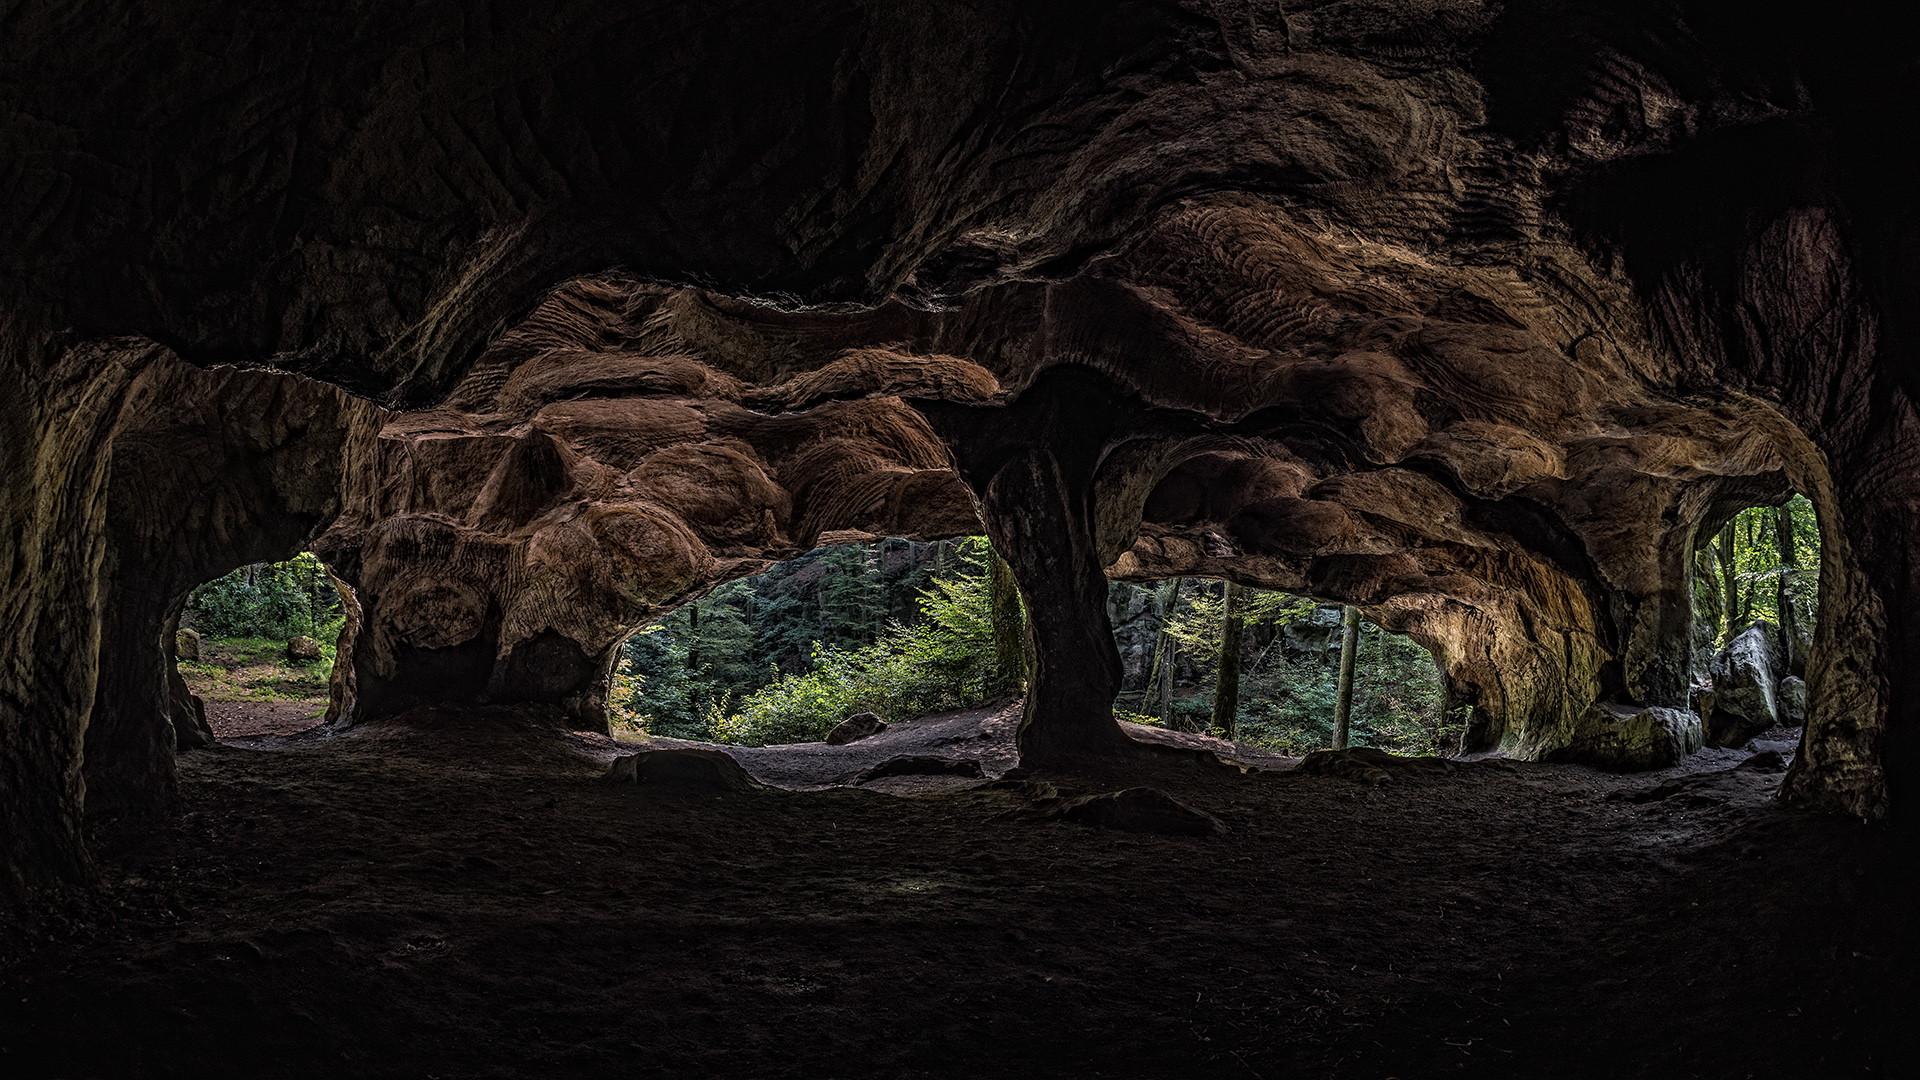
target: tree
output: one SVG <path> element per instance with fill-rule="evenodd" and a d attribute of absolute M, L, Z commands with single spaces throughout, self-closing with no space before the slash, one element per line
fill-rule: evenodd
<path fill-rule="evenodd" d="M 1339 751 L 1347 748 L 1352 707 L 1354 675 L 1360 624 L 1360 611 L 1351 605 L 1344 607 L 1342 628 L 1343 632 L 1332 747 Z"/>
<path fill-rule="evenodd" d="M 1023 689 L 1026 677 L 1025 626 L 1019 591 L 1011 570 L 1002 557 L 986 545 L 986 558 L 988 565 L 988 588 L 991 605 L 991 638 L 997 681 L 1003 693 L 1016 693 Z"/>
<path fill-rule="evenodd" d="M 1174 633 L 1172 620 L 1179 601 L 1184 578 L 1174 577 L 1163 583 L 1158 601 L 1161 614 L 1161 629 L 1156 638 L 1154 653 L 1154 665 L 1149 680 L 1158 686 L 1161 724 L 1170 730 L 1177 730 L 1172 706 L 1177 650 L 1177 640 Z"/>
<path fill-rule="evenodd" d="M 1793 522 L 1790 507 L 1785 504 L 1775 509 L 1773 521 L 1780 571 L 1776 579 L 1776 608 L 1778 615 L 1781 656 L 1786 660 L 1789 671 L 1804 671 L 1804 658 L 1799 653 L 1796 612 L 1789 584 L 1790 576 L 1798 571 Z"/>
<path fill-rule="evenodd" d="M 1235 722 L 1239 705 L 1240 664 L 1244 624 L 1241 614 L 1243 587 L 1229 580 L 1224 587 L 1222 639 L 1219 654 L 1212 721 L 1212 727 L 1222 733 L 1222 737 L 1230 740 L 1235 737 Z"/>

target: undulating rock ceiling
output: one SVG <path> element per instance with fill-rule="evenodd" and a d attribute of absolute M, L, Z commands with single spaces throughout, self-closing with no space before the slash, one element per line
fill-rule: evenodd
<path fill-rule="evenodd" d="M 85 877 L 81 769 L 106 777 L 126 804 L 165 805 L 171 753 L 159 737 L 87 738 L 97 702 L 140 699 L 152 725 L 170 716 L 154 642 L 190 581 L 310 537 L 343 505 L 320 547 L 364 596 L 355 656 L 361 716 L 420 699 L 544 699 L 591 718 L 610 650 L 631 627 L 696 591 L 839 533 L 943 535 L 985 527 L 1021 578 L 1038 646 L 1024 747 L 1035 761 L 1123 749 L 1106 708 L 1117 679 L 1102 602 L 1106 579 L 1208 573 L 1357 603 L 1435 647 L 1477 711 L 1479 741 L 1541 754 L 1593 700 L 1669 705 L 1685 699 L 1687 575 L 1694 538 L 1739 507 L 1804 491 L 1820 510 L 1826 556 L 1806 742 L 1786 789 L 1804 802 L 1876 815 L 1920 756 L 1920 694 L 1889 672 L 1920 646 L 1916 476 L 1913 168 L 1889 148 L 1912 143 L 1911 64 L 1871 10 L 1690 2 L 1313 2 L 609 4 L 584 0 L 539 7 L 158 5 L 100 1 L 10 8 L 0 69 L 0 361 L 6 562 L 0 617 L 14 631 L 0 674 L 5 889 Z M 265 455 L 289 462 L 320 452 L 307 478 L 205 491 L 207 512 L 273 543 L 177 542 L 150 498 Z M 150 375 L 171 353 L 193 365 L 271 365 L 379 399 L 388 417 L 316 385 Z M 192 456 L 132 452 L 175 424 L 173 401 L 208 422 L 175 435 Z M 155 562 L 151 581 L 123 581 L 135 546 Z"/>

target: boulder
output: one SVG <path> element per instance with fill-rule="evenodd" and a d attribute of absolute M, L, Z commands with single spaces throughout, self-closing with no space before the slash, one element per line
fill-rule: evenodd
<path fill-rule="evenodd" d="M 1667 768 L 1702 748 L 1704 735 L 1702 718 L 1689 710 L 1660 707 L 1635 707 L 1596 702 L 1576 723 L 1570 744 L 1543 757 L 1548 762 L 1584 764 L 1612 772 L 1633 772 Z"/>
<path fill-rule="evenodd" d="M 1124 790 L 1070 799 L 1052 810 L 1048 816 L 1085 825 L 1127 832 L 1190 836 L 1212 836 L 1226 834 L 1228 828 L 1215 817 L 1186 805 L 1152 787 L 1136 787 Z"/>
<path fill-rule="evenodd" d="M 197 631 L 190 628 L 180 628 L 176 633 L 176 658 L 196 661 L 200 659 L 201 639 Z"/>
<path fill-rule="evenodd" d="M 722 752 L 702 749 L 683 748 L 639 752 L 618 758 L 612 763 L 604 777 L 605 782 L 615 784 L 631 783 L 698 793 L 750 792 L 762 788 L 731 756 Z"/>
<path fill-rule="evenodd" d="M 1781 724 L 1792 727 L 1802 726 L 1806 723 L 1807 703 L 1807 686 L 1802 678 L 1790 676 L 1780 681 L 1777 689 L 1778 719 Z"/>
<path fill-rule="evenodd" d="M 1354 747 L 1349 749 L 1316 751 L 1307 755 L 1297 768 L 1301 772 L 1313 775 L 1335 776 L 1371 786 L 1376 786 L 1389 782 L 1393 769 L 1435 774 L 1452 773 L 1453 765 L 1438 757 L 1406 757 L 1369 747 Z"/>
<path fill-rule="evenodd" d="M 1778 722 L 1777 686 L 1782 667 L 1777 648 L 1777 631 L 1770 624 L 1758 623 L 1735 637 L 1713 660 L 1714 701 L 1711 714 L 1706 720 L 1706 742 L 1717 747 L 1737 747 Z"/>
<path fill-rule="evenodd" d="M 972 759 L 957 759 L 926 755 L 902 755 L 890 759 L 866 770 L 853 778 L 853 783 L 860 784 L 885 777 L 904 775 L 956 776 L 982 779 L 984 775 L 979 761 Z"/>
<path fill-rule="evenodd" d="M 322 659 L 323 653 L 320 644 L 313 638 L 306 636 L 297 636 L 289 641 L 286 647 L 286 655 L 289 660 L 301 663 L 309 663 Z"/>
<path fill-rule="evenodd" d="M 889 725 L 876 714 L 868 711 L 852 715 L 832 729 L 826 736 L 825 741 L 828 745 L 837 746 L 844 745 L 879 734 L 887 729 Z"/>

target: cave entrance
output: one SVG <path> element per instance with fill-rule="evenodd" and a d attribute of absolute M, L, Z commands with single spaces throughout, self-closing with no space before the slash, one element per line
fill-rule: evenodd
<path fill-rule="evenodd" d="M 1113 583 L 1108 604 L 1125 675 L 1115 711 L 1123 720 L 1218 736 L 1296 757 L 1333 746 L 1346 607 L 1274 590 L 1235 586 L 1205 578 L 1170 578 L 1150 586 Z M 1348 743 L 1409 755 L 1458 753 L 1468 710 L 1451 699 L 1433 654 L 1415 640 L 1360 615 L 1356 634 Z M 1221 669 L 1235 665 L 1228 632 L 1229 603 L 1240 626 L 1237 687 L 1222 686 Z M 1223 693 L 1235 699 L 1230 718 L 1221 704 Z"/>
<path fill-rule="evenodd" d="M 619 652 L 609 696 L 610 728 L 616 732 L 748 745 L 815 741 L 853 714 L 871 712 L 890 722 L 934 712 L 982 705 L 1017 694 L 1022 673 L 1017 643 L 1009 660 L 1006 640 L 1020 636 L 1018 597 L 983 537 L 922 542 L 898 538 L 820 547 L 751 576 L 730 581 L 677 608 L 631 636 Z"/>
<path fill-rule="evenodd" d="M 1819 602 L 1820 530 L 1814 505 L 1797 493 L 1781 504 L 1750 506 L 1729 512 L 1717 529 L 1703 530 L 1696 540 L 1692 570 L 1692 674 L 1694 705 L 1705 724 L 1708 745 L 1737 748 L 1772 731 L 1781 739 L 1796 737 L 1774 730 L 1798 728 L 1805 724 L 1807 704 L 1806 678 Z"/>
<path fill-rule="evenodd" d="M 355 605 L 349 588 L 309 551 L 285 561 L 247 564 L 194 588 L 184 602 L 174 636 L 175 674 L 199 704 L 211 736 L 294 735 L 323 723 L 330 716 L 341 666 L 351 660 L 339 656 L 339 644 Z"/>

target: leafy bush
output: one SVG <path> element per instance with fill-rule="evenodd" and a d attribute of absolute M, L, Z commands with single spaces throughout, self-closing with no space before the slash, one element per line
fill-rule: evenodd
<path fill-rule="evenodd" d="M 301 635 L 316 638 L 329 659 L 344 619 L 337 592 L 323 565 L 311 553 L 303 552 L 286 562 L 245 566 L 196 588 L 190 595 L 185 609 L 193 626 L 205 636 L 224 638 L 259 638 L 282 642 Z"/>
<path fill-rule="evenodd" d="M 815 645 L 812 671 L 781 678 L 742 699 L 738 713 L 716 715 L 711 727 L 712 737 L 721 742 L 755 745 L 817 740 L 852 713 L 870 711 L 894 720 L 984 703 L 1003 691 L 994 668 L 991 632 L 991 595 L 986 568 L 987 545 L 978 539 L 962 544 L 960 571 L 934 580 L 918 597 L 922 621 L 910 627 L 895 623 L 880 641 L 858 648 Z"/>

